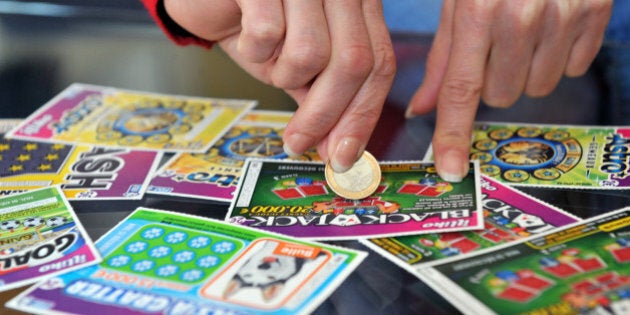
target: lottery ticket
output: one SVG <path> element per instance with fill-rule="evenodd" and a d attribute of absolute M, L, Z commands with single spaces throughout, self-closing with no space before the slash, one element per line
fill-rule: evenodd
<path fill-rule="evenodd" d="M 475 255 L 420 270 L 418 274 L 425 281 L 465 314 L 628 314 L 630 310 L 630 208 L 624 208 L 509 244 L 482 251 Z"/>
<path fill-rule="evenodd" d="M 187 97 L 126 90 L 108 87 L 80 84 L 73 84 L 27 118 L 20 125 L 9 132 L 6 137 L 28 140 L 74 143 L 113 147 L 122 147 L 146 150 L 170 152 L 188 151 L 203 153 L 239 118 L 256 105 L 255 101 L 243 100 Z"/>
<path fill-rule="evenodd" d="M 248 113 L 205 153 L 180 153 L 174 156 L 159 169 L 157 174 L 151 181 L 148 192 L 154 194 L 173 195 L 206 199 L 229 202 L 233 199 L 244 161 L 248 158 L 262 158 L 285 159 L 289 158 L 283 150 L 282 134 L 293 113 L 291 112 L 254 110 Z M 307 161 L 321 161 L 314 148 L 306 152 L 296 159 Z"/>
<path fill-rule="evenodd" d="M 270 160 L 248 160 L 244 167 L 241 182 L 226 218 L 230 222 L 302 238 L 321 239 L 355 239 L 359 237 L 379 237 L 479 229 L 483 228 L 478 172 L 478 164 L 471 162 L 470 173 L 459 183 L 450 183 L 439 178 L 432 163 L 412 162 L 394 162 L 380 163 L 382 176 L 380 184 L 375 193 L 364 199 L 352 200 L 339 197 L 327 186 L 323 163 L 313 163 Z"/>
<path fill-rule="evenodd" d="M 151 176 L 157 167 L 161 157 L 161 152 L 132 150 L 124 148 L 111 148 L 32 141 L 12 140 L 1 137 L 0 142 L 0 196 L 59 184 L 68 200 L 112 200 L 119 199 L 132 200 L 141 199 L 148 186 Z M 14 128 L 20 120 L 9 121 L 0 119 L 0 124 Z"/>
<path fill-rule="evenodd" d="M 481 176 L 481 202 L 483 210 L 484 224 L 484 230 L 441 233 L 436 233 L 386 238 L 368 239 L 362 239 L 360 242 L 413 273 L 420 269 L 476 252 L 480 250 L 521 239 L 548 231 L 557 227 L 579 221 L 580 218 L 517 190 L 485 176 Z"/>
<path fill-rule="evenodd" d="M 589 189 L 630 189 L 630 126 L 586 126 L 496 123 L 479 122 L 475 125 L 471 153 L 471 159 L 479 160 L 482 173 L 504 183 L 516 186 L 534 186 Z M 428 151 L 427 158 L 432 159 L 432 150 Z"/>
<path fill-rule="evenodd" d="M 101 261 L 101 257 L 70 205 L 58 186 L 53 186 L 0 198 L 0 291 L 8 290 L 32 283 L 53 275 L 95 264 Z"/>
<path fill-rule="evenodd" d="M 318 243 L 297 240 L 275 234 L 205 218 L 151 209 L 139 208 L 98 241 L 96 245 L 105 257 L 101 264 L 78 270 L 49 279 L 29 289 L 7 303 L 9 307 L 38 314 L 83 314 L 88 310 L 93 314 L 309 314 L 358 266 L 367 253 Z"/>

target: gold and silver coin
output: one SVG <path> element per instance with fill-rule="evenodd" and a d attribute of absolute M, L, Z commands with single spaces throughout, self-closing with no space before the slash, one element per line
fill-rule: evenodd
<path fill-rule="evenodd" d="M 334 172 L 329 162 L 325 166 L 325 176 L 329 187 L 338 195 L 344 198 L 357 200 L 365 198 L 373 194 L 380 185 L 381 177 L 381 172 L 380 167 L 376 159 L 369 152 L 365 151 L 361 157 L 350 169 L 345 172 L 341 173 Z"/>

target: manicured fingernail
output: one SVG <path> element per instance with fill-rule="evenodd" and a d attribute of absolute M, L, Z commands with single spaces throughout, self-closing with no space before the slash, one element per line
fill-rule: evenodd
<path fill-rule="evenodd" d="M 411 106 L 408 106 L 405 112 L 405 117 L 406 119 L 410 119 L 416 117 L 416 116 L 413 112 L 413 110 Z"/>
<path fill-rule="evenodd" d="M 306 149 L 299 149 L 307 147 L 303 143 L 309 143 L 310 139 L 306 136 L 302 134 L 297 133 L 290 136 L 285 140 L 283 145 L 283 149 L 286 154 L 291 157 L 296 157 L 302 155 Z"/>
<path fill-rule="evenodd" d="M 363 149 L 363 145 L 357 138 L 348 137 L 341 140 L 338 144 L 335 151 L 331 158 L 331 166 L 335 172 L 342 173 L 350 169 L 358 159 L 362 153 Z"/>
<path fill-rule="evenodd" d="M 300 155 L 291 150 L 289 146 L 285 143 L 283 145 L 283 149 L 286 154 L 290 157 L 295 157 Z"/>
<path fill-rule="evenodd" d="M 440 156 L 440 161 L 438 171 L 439 176 L 443 179 L 449 182 L 461 182 L 468 172 L 469 164 L 468 160 L 462 159 L 459 153 L 454 151 L 450 151 L 441 157 Z"/>

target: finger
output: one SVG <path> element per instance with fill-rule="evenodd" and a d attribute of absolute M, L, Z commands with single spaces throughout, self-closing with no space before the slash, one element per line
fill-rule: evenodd
<path fill-rule="evenodd" d="M 373 65 L 373 56 L 371 46 L 362 12 L 362 0 L 352 0 L 350 1 L 330 1 L 324 6 L 329 28 L 332 46 L 330 62 L 313 83 L 305 99 L 293 116 L 286 129 L 284 136 L 285 150 L 291 155 L 300 154 L 316 144 L 330 132 L 369 74 Z"/>
<path fill-rule="evenodd" d="M 549 6 L 544 16 L 545 23 L 539 40 L 533 56 L 528 79 L 524 91 L 526 95 L 533 97 L 540 97 L 545 96 L 552 92 L 562 78 L 564 73 L 571 48 L 577 35 L 577 31 L 573 24 L 574 22 L 581 23 L 578 19 L 573 18 L 572 15 L 562 11 L 566 9 L 559 6 L 554 2 L 549 2 Z"/>
<path fill-rule="evenodd" d="M 501 2 L 498 13 L 492 28 L 492 45 L 485 76 L 482 97 L 486 104 L 495 107 L 509 107 L 519 98 L 525 88 L 532 59 L 539 32 L 544 24 L 540 18 L 545 8 L 545 3 L 540 1 L 529 1 L 522 4 L 515 2 Z"/>
<path fill-rule="evenodd" d="M 331 165 L 336 171 L 343 171 L 351 167 L 362 154 L 377 123 L 386 98 L 394 78 L 396 67 L 395 56 L 388 30 L 383 17 L 381 0 L 363 0 L 363 10 L 370 41 L 373 49 L 374 63 L 371 73 L 339 120 L 328 135 L 325 153 L 331 153 L 330 157 Z"/>
<path fill-rule="evenodd" d="M 240 24 L 241 12 L 237 4 L 232 0 L 199 1 L 164 0 L 164 7 L 168 16 L 180 26 L 189 32 L 199 37 L 207 40 L 216 41 L 239 32 L 241 28 Z"/>
<path fill-rule="evenodd" d="M 285 23 L 283 5 L 281 0 L 253 1 L 239 0 L 242 12 L 242 29 L 237 46 L 238 51 L 244 58 L 250 62 L 259 63 L 265 62 L 272 58 L 283 41 L 285 34 Z"/>
<path fill-rule="evenodd" d="M 587 2 L 590 6 L 584 10 L 588 17 L 582 20 L 581 19 L 583 32 L 578 38 L 574 44 L 567 63 L 565 73 L 567 76 L 572 77 L 583 75 L 588 69 L 598 52 L 602 43 L 606 27 L 612 12 L 612 1 L 593 1 Z"/>
<path fill-rule="evenodd" d="M 427 58 L 425 74 L 420 88 L 414 94 L 409 104 L 405 114 L 405 118 L 411 118 L 418 114 L 425 114 L 435 109 L 437 102 L 439 90 L 447 68 L 450 52 L 454 4 L 454 0 L 444 0 L 439 25 L 434 38 L 429 54 Z"/>
<path fill-rule="evenodd" d="M 472 128 L 482 89 L 486 64 L 491 45 L 490 30 L 488 23 L 490 17 L 483 7 L 475 7 L 473 2 L 458 1 L 454 9 L 453 30 L 453 41 L 448 66 L 440 92 L 438 101 L 436 126 L 433 141 L 433 147 L 437 172 L 443 179 L 456 182 L 461 181 L 468 171 Z"/>
<path fill-rule="evenodd" d="M 274 86 L 285 89 L 292 89 L 306 85 L 318 74 L 323 70 L 328 63 L 330 56 L 330 41 L 326 19 L 321 1 L 305 0 L 284 0 L 284 6 L 286 23 L 287 27 L 286 36 L 271 75 L 271 79 Z"/>

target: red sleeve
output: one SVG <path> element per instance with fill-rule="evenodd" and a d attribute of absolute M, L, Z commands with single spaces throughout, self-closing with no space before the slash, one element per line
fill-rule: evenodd
<path fill-rule="evenodd" d="M 209 48 L 215 43 L 201 38 L 200 38 L 187 31 L 170 18 L 166 12 L 163 4 L 163 0 L 141 0 L 144 5 L 159 27 L 160 26 L 166 35 L 173 41 L 179 45 L 197 45 Z"/>

